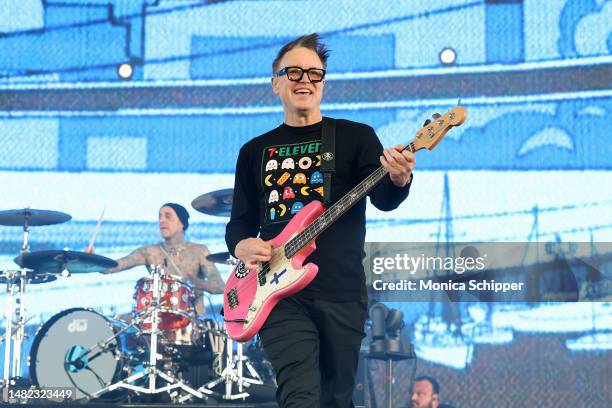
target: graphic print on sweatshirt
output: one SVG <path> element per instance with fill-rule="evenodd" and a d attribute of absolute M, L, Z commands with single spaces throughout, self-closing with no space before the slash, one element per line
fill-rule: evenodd
<path fill-rule="evenodd" d="M 320 140 L 284 145 L 278 145 L 267 147 L 263 150 L 261 184 L 265 193 L 265 224 L 270 224 L 288 221 L 307 204 L 314 200 L 323 200 L 323 175 L 319 169 L 321 164 L 320 148 L 321 144 Z"/>

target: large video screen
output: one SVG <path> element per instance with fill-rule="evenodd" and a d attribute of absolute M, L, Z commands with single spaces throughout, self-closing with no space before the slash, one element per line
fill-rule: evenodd
<path fill-rule="evenodd" d="M 227 251 L 224 236 L 228 218 L 197 212 L 190 203 L 203 194 L 233 187 L 236 158 L 243 143 L 283 123 L 283 110 L 270 86 L 271 64 L 281 45 L 301 35 L 318 31 L 330 50 L 322 114 L 366 123 L 373 127 L 384 146 L 408 143 L 432 113 L 443 113 L 460 104 L 470 115 L 464 126 L 452 130 L 435 150 L 418 152 L 411 195 L 396 211 L 382 212 L 367 206 L 367 241 L 426 242 L 588 242 L 612 242 L 612 151 L 608 118 L 612 110 L 612 2 L 603 0 L 505 1 L 444 0 L 435 2 L 404 0 L 341 1 L 305 0 L 296 1 L 88 0 L 8 1 L 0 7 L 0 211 L 27 207 L 68 213 L 73 220 L 62 224 L 29 228 L 30 250 L 65 249 L 80 251 L 87 247 L 103 211 L 104 215 L 94 246 L 96 253 L 116 260 L 140 246 L 159 243 L 158 210 L 163 203 L 176 202 L 188 208 L 191 216 L 187 239 L 207 246 L 212 254 Z M 611 317 L 609 304 L 598 301 L 575 306 L 538 304 L 524 305 L 496 303 L 481 324 L 492 329 L 484 336 L 448 331 L 441 305 L 395 303 L 411 319 L 408 338 L 421 352 L 419 370 L 441 378 L 445 398 L 458 406 L 539 406 L 551 406 L 589 396 L 585 406 L 602 408 L 610 394 L 609 369 L 612 341 L 609 325 L 577 325 L 583 320 L 602 322 Z M 26 306 L 30 333 L 62 310 L 81 306 L 109 316 L 132 312 L 136 281 L 148 273 L 142 266 L 115 275 L 77 274 L 27 288 Z M 0 271 L 13 270 L 23 241 L 23 228 L 0 226 Z M 397 406 L 408 403 L 409 368 L 401 371 L 394 396 Z M 526 397 L 506 391 L 510 387 L 528 389 Z M 215 294 L 210 300 L 217 312 L 223 299 Z M 467 308 L 459 308 L 468 323 L 475 323 Z M 224 279 L 231 267 L 217 264 Z M 559 373 L 542 384 L 542 379 L 552 370 Z M 4 288 L 0 293 L 3 308 L 8 300 Z M 424 318 L 440 324 L 423 325 Z M 382 388 L 372 391 L 382 398 Z M 550 403 L 537 402 L 544 395 Z M 585 380 L 566 383 L 568 378 Z"/>

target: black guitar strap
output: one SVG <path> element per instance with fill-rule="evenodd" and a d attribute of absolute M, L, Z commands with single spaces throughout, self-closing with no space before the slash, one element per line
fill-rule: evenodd
<path fill-rule="evenodd" d="M 328 208 L 331 204 L 331 182 L 333 173 L 335 173 L 335 150 L 336 128 L 336 120 L 328 117 L 324 117 L 322 125 L 321 156 L 321 165 L 320 169 L 323 174 L 324 180 L 324 205 Z"/>

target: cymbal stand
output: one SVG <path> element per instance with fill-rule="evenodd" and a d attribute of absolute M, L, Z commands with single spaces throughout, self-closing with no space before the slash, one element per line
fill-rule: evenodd
<path fill-rule="evenodd" d="M 7 306 L 5 310 L 5 332 L 3 340 L 5 344 L 4 357 L 4 365 L 2 386 L 6 392 L 9 386 L 10 380 L 11 354 L 11 348 L 13 336 L 13 312 L 15 288 L 14 281 L 14 271 L 7 271 L 5 272 L 7 279 Z M 2 399 L 6 401 L 8 397 Z"/>
<path fill-rule="evenodd" d="M 25 289 L 27 277 L 25 267 L 21 272 L 19 280 L 19 293 L 16 299 L 18 305 L 16 309 L 17 315 L 17 320 L 15 334 L 15 339 L 13 345 L 13 352 L 12 375 L 13 378 L 17 377 L 21 377 L 22 372 L 21 367 L 21 354 L 22 344 L 25 338 L 25 324 L 26 320 L 25 309 Z"/>
<path fill-rule="evenodd" d="M 19 295 L 16 300 L 18 304 L 17 313 L 17 324 L 14 343 L 13 346 L 13 355 L 12 378 L 21 377 L 21 348 L 25 335 L 25 325 L 26 321 L 25 306 L 25 292 L 27 280 L 27 269 L 22 266 L 19 278 Z M 23 242 L 20 254 L 21 256 L 30 251 L 29 240 L 29 230 L 28 219 L 27 215 L 24 219 L 23 234 Z"/>
<path fill-rule="evenodd" d="M 219 378 L 208 383 L 200 387 L 199 391 L 210 389 L 223 382 L 225 383 L 225 393 L 222 397 L 227 400 L 245 399 L 251 395 L 245 390 L 252 384 L 263 384 L 263 381 L 253 366 L 243 352 L 243 343 L 236 341 L 236 356 L 233 355 L 233 341 L 227 334 L 223 333 L 226 340 L 226 365 Z M 237 388 L 237 394 L 233 394 L 234 383 Z M 249 377 L 245 376 L 244 367 L 248 370 Z"/>
<path fill-rule="evenodd" d="M 162 357 L 158 352 L 158 340 L 160 297 L 160 277 L 162 268 L 157 266 L 152 266 L 151 271 L 153 278 L 152 299 L 151 306 L 148 312 L 152 313 L 151 320 L 151 346 L 148 365 L 144 370 L 114 384 L 109 385 L 96 392 L 92 397 L 96 398 L 105 393 L 120 388 L 124 388 L 146 394 L 155 394 L 169 391 L 179 388 L 195 397 L 202 399 L 206 398 L 205 394 L 212 394 L 211 391 L 196 390 L 190 387 L 180 380 L 174 377 L 169 373 L 161 370 L 157 368 L 157 360 Z M 132 383 L 144 377 L 148 377 L 148 387 L 144 387 L 133 385 Z M 169 384 L 157 389 L 156 382 L 157 376 L 166 381 Z"/>
<path fill-rule="evenodd" d="M 26 314 L 25 311 L 25 293 L 27 277 L 27 269 L 23 267 L 16 273 L 7 270 L 7 299 L 8 305 L 5 312 L 6 324 L 6 328 L 4 338 L 5 346 L 4 361 L 3 380 L 2 385 L 8 390 L 11 380 L 20 377 L 22 373 L 21 366 L 21 358 L 22 344 L 25 337 Z M 29 231 L 28 216 L 24 216 L 23 235 L 23 241 L 20 253 L 21 256 L 29 251 Z M 13 323 L 16 322 L 16 327 L 13 331 Z"/>

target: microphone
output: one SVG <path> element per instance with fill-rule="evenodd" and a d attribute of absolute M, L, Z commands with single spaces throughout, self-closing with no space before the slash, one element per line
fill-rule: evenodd
<path fill-rule="evenodd" d="M 67 360 L 65 361 L 65 365 L 72 365 L 76 370 L 80 370 L 84 368 L 85 368 L 85 363 L 81 358 L 74 360 Z"/>
<path fill-rule="evenodd" d="M 86 361 L 82 358 L 84 357 L 83 352 L 79 350 L 78 346 L 73 346 L 70 350 L 66 356 L 64 364 L 66 368 L 67 368 L 74 372 L 83 369 L 87 365 Z"/>

